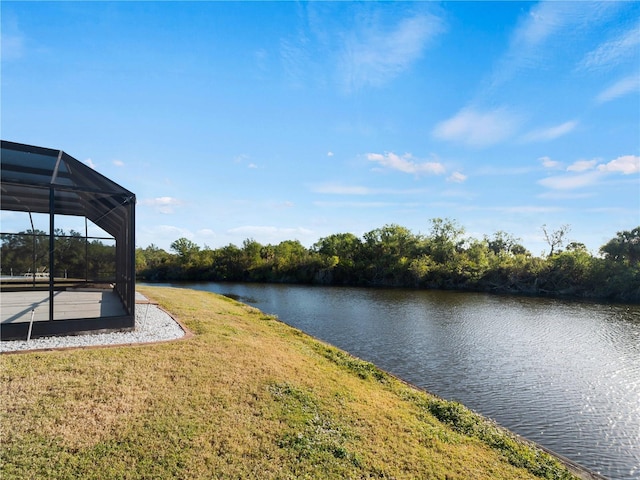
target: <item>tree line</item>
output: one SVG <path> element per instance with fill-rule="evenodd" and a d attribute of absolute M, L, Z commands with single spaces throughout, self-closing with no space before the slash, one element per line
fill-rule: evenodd
<path fill-rule="evenodd" d="M 54 260 L 55 270 L 53 276 L 59 278 L 100 280 L 111 281 L 115 278 L 115 241 L 110 241 L 106 239 L 87 237 L 76 231 L 72 230 L 68 233 L 61 229 L 54 229 Z M 2 275 L 19 277 L 39 271 L 48 271 L 50 246 L 48 232 L 36 229 L 13 234 L 5 233 L 0 235 L 0 252 L 2 260 L 1 271 Z"/>
<path fill-rule="evenodd" d="M 544 237 L 549 247 L 548 255 L 535 256 L 521 245 L 521 240 L 502 230 L 480 239 L 465 236 L 465 230 L 455 220 L 436 218 L 431 221 L 428 235 L 415 234 L 403 226 L 391 224 L 373 230 L 359 237 L 351 233 L 340 233 L 321 238 L 308 249 L 297 240 L 287 240 L 275 245 L 264 245 L 252 239 L 246 239 L 240 247 L 232 244 L 216 249 L 202 248 L 187 238 L 176 239 L 171 245 L 172 254 L 153 245 L 136 250 L 136 266 L 138 279 L 148 281 L 231 281 L 426 288 L 589 298 L 628 302 L 640 302 L 640 227 L 620 232 L 600 248 L 597 256 L 592 255 L 582 242 L 566 242 L 570 226 L 564 225 L 555 231 L 542 226 Z"/>

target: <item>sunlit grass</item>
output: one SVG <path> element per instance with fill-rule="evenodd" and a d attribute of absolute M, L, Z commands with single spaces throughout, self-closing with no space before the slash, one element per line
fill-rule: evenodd
<path fill-rule="evenodd" d="M 310 337 L 253 308 L 214 294 L 182 289 L 144 288 L 144 293 L 160 303 L 196 334 L 189 339 L 156 345 L 31 353 L 1 356 L 1 479 L 50 478 L 134 478 L 273 478 L 436 478 L 443 479 L 534 478 L 533 473 L 548 478 L 571 478 L 553 459 L 516 441 L 494 425 L 457 404 L 438 399 L 409 386 L 371 365 Z"/>

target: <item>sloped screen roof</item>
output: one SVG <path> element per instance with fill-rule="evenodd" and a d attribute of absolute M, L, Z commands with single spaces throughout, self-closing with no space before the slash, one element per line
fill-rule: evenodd
<path fill-rule="evenodd" d="M 126 211 L 119 208 L 135 201 L 135 195 L 62 151 L 10 142 L 2 140 L 0 166 L 2 187 L 1 206 L 2 210 L 21 211 L 39 213 L 50 213 L 50 201 L 51 189 L 54 193 L 55 214 L 79 216 L 84 216 L 116 238 L 125 219 Z"/>
<path fill-rule="evenodd" d="M 0 175 L 0 208 L 5 211 L 17 211 L 49 214 L 51 221 L 51 230 L 54 230 L 55 216 L 62 215 L 85 217 L 112 236 L 116 241 L 115 288 L 128 314 L 123 317 L 108 317 L 103 323 L 90 320 L 91 326 L 81 327 L 89 329 L 133 327 L 135 320 L 135 195 L 131 192 L 60 150 L 27 145 L 1 140 Z M 49 262 L 50 320 L 54 320 L 55 257 L 53 253 L 54 231 L 49 231 Z M 72 331 L 76 327 L 73 320 L 67 325 L 58 319 L 55 329 L 56 333 Z M 2 325 L 8 328 L 13 325 Z"/>

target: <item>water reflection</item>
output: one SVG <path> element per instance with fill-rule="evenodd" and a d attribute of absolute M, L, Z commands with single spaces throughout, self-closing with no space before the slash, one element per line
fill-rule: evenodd
<path fill-rule="evenodd" d="M 250 304 L 268 313 L 277 314 L 281 320 L 348 351 L 418 386 L 449 399 L 455 399 L 520 434 L 612 479 L 640 479 L 640 306 L 612 305 L 533 298 L 496 296 L 470 293 L 246 284 L 210 284 L 179 285 L 220 293 Z"/>

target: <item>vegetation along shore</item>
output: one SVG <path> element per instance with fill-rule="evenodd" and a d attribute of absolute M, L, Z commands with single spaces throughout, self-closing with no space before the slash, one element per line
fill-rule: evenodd
<path fill-rule="evenodd" d="M 623 302 L 640 302 L 640 227 L 618 233 L 601 247 L 597 255 L 591 254 L 581 242 L 569 241 L 569 225 L 554 230 L 542 225 L 542 231 L 549 247 L 548 252 L 536 257 L 521 245 L 520 240 L 505 232 L 497 232 L 480 240 L 466 236 L 464 228 L 451 219 L 431 219 L 428 235 L 415 234 L 400 225 L 387 225 L 364 234 L 361 238 L 351 233 L 334 234 L 319 240 L 309 249 L 295 240 L 288 240 L 275 245 L 265 245 L 248 238 L 241 247 L 230 245 L 218 249 L 202 248 L 184 237 L 174 241 L 169 253 L 153 245 L 136 251 L 137 273 L 139 278 L 146 281 L 163 281 L 178 280 L 276 282 L 333 285 L 375 286 L 446 289 L 546 296 L 557 296 Z"/>
<path fill-rule="evenodd" d="M 3 479 L 46 478 L 66 479 L 142 478 L 403 478 L 474 479 L 575 478 L 559 461 L 455 402 L 442 400 L 396 379 L 372 365 L 313 338 L 249 306 L 212 293 L 180 289 L 145 287 L 140 290 L 176 317 L 195 334 L 185 340 L 147 345 L 37 352 L 1 356 L 2 414 L 1 471 Z"/>

